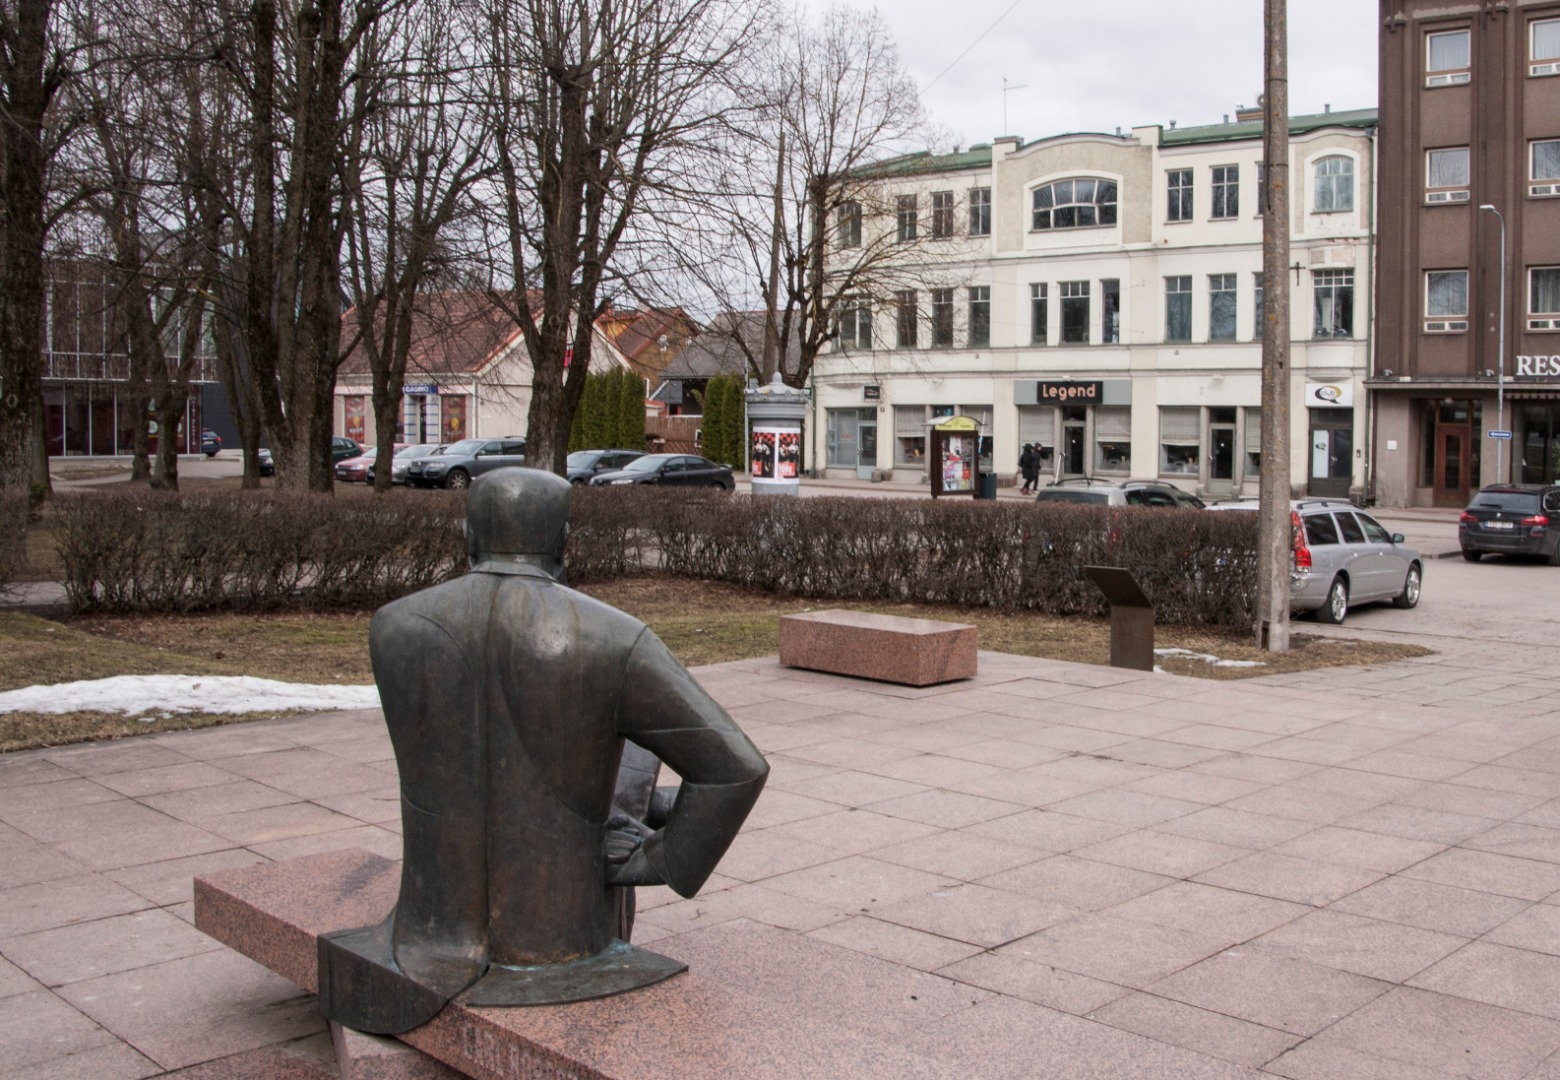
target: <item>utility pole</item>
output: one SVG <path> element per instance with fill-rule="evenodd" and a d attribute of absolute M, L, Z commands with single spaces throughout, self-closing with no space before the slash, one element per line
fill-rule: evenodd
<path fill-rule="evenodd" d="M 1289 208 L 1289 128 L 1287 108 L 1287 0 L 1265 0 L 1264 183 L 1266 198 L 1263 227 L 1264 320 L 1262 360 L 1261 457 L 1259 519 L 1257 646 L 1274 653 L 1289 652 L 1289 615 L 1292 532 L 1290 503 L 1289 404 L 1290 363 Z"/>

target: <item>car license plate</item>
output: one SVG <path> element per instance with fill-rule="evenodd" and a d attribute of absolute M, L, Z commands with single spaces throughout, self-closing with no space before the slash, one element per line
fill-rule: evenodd
<path fill-rule="evenodd" d="M 1514 523 L 1507 521 L 1490 521 L 1483 524 L 1486 529 L 1501 530 L 1512 530 L 1514 527 Z"/>

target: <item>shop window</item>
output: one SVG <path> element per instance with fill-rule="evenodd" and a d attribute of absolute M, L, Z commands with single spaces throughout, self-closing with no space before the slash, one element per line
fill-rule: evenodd
<path fill-rule="evenodd" d="M 1470 153 L 1468 147 L 1455 147 L 1426 151 L 1426 189 L 1425 202 L 1430 203 L 1465 203 L 1470 199 Z"/>
<path fill-rule="evenodd" d="M 1313 273 L 1313 287 L 1315 310 L 1315 337 L 1320 338 L 1347 338 L 1353 336 L 1354 275 L 1352 270 L 1318 270 Z"/>
<path fill-rule="evenodd" d="M 1255 478 L 1260 476 L 1262 439 L 1261 432 L 1261 408 L 1250 407 L 1243 409 L 1245 461 L 1244 477 Z"/>
<path fill-rule="evenodd" d="M 1209 279 L 1210 322 L 1209 341 L 1234 341 L 1236 336 L 1237 296 L 1237 274 L 1210 274 Z"/>
<path fill-rule="evenodd" d="M 1194 476 L 1200 474 L 1201 454 L 1201 409 L 1197 407 L 1160 407 L 1160 473 L 1169 475 Z"/>
<path fill-rule="evenodd" d="M 1449 271 L 1432 271 L 1426 273 L 1425 294 L 1425 317 L 1424 328 L 1426 332 L 1465 332 L 1468 328 L 1468 272 L 1464 270 Z"/>
<path fill-rule="evenodd" d="M 1020 447 L 1026 444 L 1034 445 L 1039 455 L 1038 473 L 1043 484 L 1056 475 L 1056 455 L 1058 410 L 1052 406 L 1019 406 L 1018 411 L 1018 442 Z"/>
<path fill-rule="evenodd" d="M 1165 342 L 1187 342 L 1191 340 L 1192 328 L 1192 289 L 1190 276 L 1173 276 L 1165 278 Z"/>
<path fill-rule="evenodd" d="M 1048 314 L 1048 288 L 1046 283 L 1032 283 L 1030 287 L 1031 344 L 1044 346 L 1047 342 Z"/>
<path fill-rule="evenodd" d="M 1087 344 L 1089 340 L 1090 306 L 1090 286 L 1088 281 L 1060 283 L 1061 301 L 1061 341 L 1065 344 Z"/>
<path fill-rule="evenodd" d="M 993 471 L 993 452 L 992 425 L 993 407 L 985 405 L 961 405 L 958 410 L 959 415 L 975 420 L 979 427 L 980 432 L 977 451 L 978 463 L 980 470 L 988 473 Z"/>
<path fill-rule="evenodd" d="M 1470 30 L 1464 29 L 1449 32 L 1431 33 L 1427 35 L 1426 87 L 1436 87 L 1467 84 L 1471 78 Z"/>
<path fill-rule="evenodd" d="M 852 468 L 875 465 L 876 410 L 871 408 L 861 409 L 828 409 L 826 417 L 826 460 L 829 467 Z"/>
<path fill-rule="evenodd" d="M 924 468 L 927 442 L 926 410 L 924 406 L 898 406 L 894 408 L 895 438 L 895 466 L 911 468 Z"/>
<path fill-rule="evenodd" d="M 1527 325 L 1529 330 L 1560 330 L 1560 267 L 1530 268 L 1529 313 Z"/>
<path fill-rule="evenodd" d="M 1129 474 L 1131 470 L 1131 432 L 1130 409 L 1126 407 L 1100 407 L 1094 409 L 1095 472 Z"/>

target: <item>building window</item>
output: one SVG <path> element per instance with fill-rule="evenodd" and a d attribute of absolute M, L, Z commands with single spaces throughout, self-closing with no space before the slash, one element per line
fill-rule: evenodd
<path fill-rule="evenodd" d="M 1078 178 L 1058 181 L 1035 188 L 1032 199 L 1032 230 L 1043 230 L 1115 225 L 1117 221 L 1117 185 L 1113 180 Z"/>
<path fill-rule="evenodd" d="M 855 303 L 843 306 L 839 320 L 839 346 L 843 349 L 871 350 L 872 345 L 871 314 L 869 306 L 864 303 Z"/>
<path fill-rule="evenodd" d="M 1560 19 L 1534 20 L 1530 27 L 1530 53 L 1531 59 L 1530 76 L 1560 75 Z"/>
<path fill-rule="evenodd" d="M 1315 166 L 1315 186 L 1314 209 L 1316 213 L 1353 211 L 1354 207 L 1354 164 L 1351 158 L 1341 156 L 1329 156 L 1318 161 Z"/>
<path fill-rule="evenodd" d="M 1560 140 L 1533 141 L 1530 152 L 1530 196 L 1549 196 L 1560 195 Z"/>
<path fill-rule="evenodd" d="M 1459 203 L 1469 201 L 1469 149 L 1464 147 L 1428 150 L 1426 160 L 1426 203 Z"/>
<path fill-rule="evenodd" d="M 877 416 L 875 408 L 858 409 L 829 409 L 826 415 L 826 460 L 829 467 L 853 468 L 877 465 Z"/>
<path fill-rule="evenodd" d="M 896 200 L 897 210 L 897 240 L 901 243 L 913 242 L 917 237 L 918 212 L 917 205 L 917 195 L 899 195 Z"/>
<path fill-rule="evenodd" d="M 901 290 L 895 293 L 897 335 L 897 346 L 902 349 L 917 347 L 918 341 L 918 298 L 915 290 Z"/>
<path fill-rule="evenodd" d="M 931 289 L 931 344 L 933 348 L 949 348 L 953 347 L 954 331 L 954 290 L 950 288 Z"/>
<path fill-rule="evenodd" d="M 1470 32 L 1465 30 L 1427 34 L 1426 87 L 1433 87 L 1466 84 L 1470 81 Z"/>
<path fill-rule="evenodd" d="M 1253 275 L 1254 283 L 1254 301 L 1253 340 L 1260 341 L 1264 339 L 1265 323 L 1264 274 L 1256 271 Z"/>
<path fill-rule="evenodd" d="M 1048 324 L 1048 286 L 1044 283 L 1032 283 L 1030 288 L 1031 344 L 1044 346 L 1047 342 Z"/>
<path fill-rule="evenodd" d="M 1120 343 L 1120 282 L 1115 279 L 1105 279 L 1100 282 L 1102 299 L 1102 342 L 1106 344 Z"/>
<path fill-rule="evenodd" d="M 969 344 L 972 348 L 988 346 L 990 342 L 990 286 L 978 286 L 968 288 L 968 324 Z"/>
<path fill-rule="evenodd" d="M 927 435 L 926 410 L 924 406 L 900 406 L 894 408 L 895 438 L 895 465 L 906 467 L 924 467 Z"/>
<path fill-rule="evenodd" d="M 851 201 L 840 204 L 836 212 L 836 235 L 838 246 L 842 248 L 852 248 L 861 246 L 862 228 L 862 211 L 860 202 Z"/>
<path fill-rule="evenodd" d="M 1318 270 L 1313 272 L 1313 287 L 1315 303 L 1315 336 L 1319 338 L 1353 337 L 1353 306 L 1354 276 L 1352 270 Z"/>
<path fill-rule="evenodd" d="M 945 191 L 932 193 L 932 239 L 946 239 L 953 237 L 954 223 L 954 196 L 952 192 Z"/>
<path fill-rule="evenodd" d="M 1529 315 L 1528 330 L 1560 330 L 1560 267 L 1530 268 Z"/>
<path fill-rule="evenodd" d="M 1239 166 L 1215 166 L 1212 171 L 1212 217 L 1216 219 L 1236 218 L 1239 212 Z"/>
<path fill-rule="evenodd" d="M 1243 410 L 1245 461 L 1244 477 L 1249 478 L 1260 478 L 1261 452 L 1262 441 L 1261 432 L 1261 409 L 1257 407 L 1248 407 Z"/>
<path fill-rule="evenodd" d="M 1200 470 L 1201 430 L 1201 409 L 1196 407 L 1161 407 L 1160 412 L 1160 438 L 1161 454 L 1159 468 L 1161 474 L 1197 476 Z"/>
<path fill-rule="evenodd" d="M 1164 278 L 1166 299 L 1165 340 L 1169 342 L 1185 342 L 1191 340 L 1192 309 L 1192 280 L 1190 276 L 1173 276 Z"/>
<path fill-rule="evenodd" d="M 1259 163 L 1257 167 L 1257 205 L 1256 216 L 1261 217 L 1265 215 L 1268 201 L 1267 180 L 1267 167 L 1265 163 Z"/>
<path fill-rule="evenodd" d="M 1189 169 L 1171 170 L 1167 173 L 1167 187 L 1168 197 L 1167 220 L 1171 222 L 1190 221 L 1193 215 L 1193 171 Z"/>
<path fill-rule="evenodd" d="M 1426 332 L 1465 332 L 1468 328 L 1468 272 L 1464 270 L 1449 271 L 1432 271 L 1426 273 L 1425 327 Z"/>
<path fill-rule="evenodd" d="M 1131 470 L 1131 436 L 1130 407 L 1101 407 L 1094 409 L 1094 433 L 1095 443 L 1094 468 L 1095 472 L 1129 474 Z"/>
<path fill-rule="evenodd" d="M 991 189 L 987 187 L 969 189 L 969 236 L 989 236 L 991 232 Z"/>
<path fill-rule="evenodd" d="M 1210 274 L 1209 340 L 1214 341 L 1232 341 L 1236 339 L 1237 303 L 1237 274 Z"/>
<path fill-rule="evenodd" d="M 1085 281 L 1060 283 L 1061 307 L 1061 343 L 1067 344 L 1089 343 L 1090 303 L 1090 285 Z"/>

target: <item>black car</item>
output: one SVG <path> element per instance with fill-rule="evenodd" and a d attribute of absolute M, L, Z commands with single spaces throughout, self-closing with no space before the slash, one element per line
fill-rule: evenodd
<path fill-rule="evenodd" d="M 200 449 L 201 453 L 208 457 L 214 457 L 222 448 L 222 439 L 217 433 L 209 429 L 203 429 L 201 433 L 201 440 Z"/>
<path fill-rule="evenodd" d="M 645 455 L 643 451 L 625 450 L 581 450 L 568 454 L 566 478 L 573 484 L 587 484 L 593 476 L 603 472 L 621 470 L 631 462 Z"/>
<path fill-rule="evenodd" d="M 1560 485 L 1529 485 L 1499 484 L 1487 487 L 1478 492 L 1460 516 L 1458 531 L 1462 557 L 1469 561 L 1478 561 L 1485 553 L 1543 556 L 1551 566 L 1560 566 Z"/>
<path fill-rule="evenodd" d="M 364 453 L 364 447 L 356 441 L 350 438 L 342 436 L 336 436 L 332 438 L 331 453 L 332 466 L 346 459 L 359 456 Z"/>
<path fill-rule="evenodd" d="M 666 486 L 717 488 L 729 491 L 734 490 L 735 484 L 731 467 L 713 463 L 702 457 L 684 454 L 665 453 L 642 455 L 622 469 L 595 475 L 589 482 L 594 486 L 633 484 L 654 484 Z"/>

